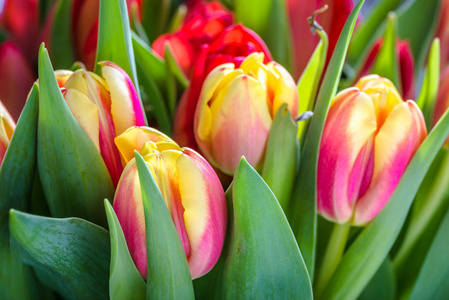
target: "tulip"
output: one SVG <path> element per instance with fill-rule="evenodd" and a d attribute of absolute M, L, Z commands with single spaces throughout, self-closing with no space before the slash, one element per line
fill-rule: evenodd
<path fill-rule="evenodd" d="M 15 128 L 15 123 L 11 116 L 6 109 L 2 102 L 0 100 L 0 168 L 8 146 Z"/>
<path fill-rule="evenodd" d="M 182 28 L 175 33 L 162 35 L 154 41 L 152 47 L 155 52 L 162 57 L 164 56 L 165 47 L 167 44 L 175 59 L 186 76 L 189 78 L 193 67 L 197 59 L 198 54 L 201 50 L 201 46 L 205 44 L 209 44 L 215 40 L 225 28 L 231 25 L 233 21 L 233 15 L 228 11 L 218 2 L 190 1 L 188 7 L 188 11 Z"/>
<path fill-rule="evenodd" d="M 447 0 L 440 1 L 439 13 L 436 32 L 435 37 L 438 37 L 440 39 L 441 55 L 441 64 L 440 64 L 442 71 L 449 62 L 449 1 Z"/>
<path fill-rule="evenodd" d="M 238 68 L 232 63 L 220 65 L 210 72 L 203 85 L 195 116 L 195 137 L 199 147 L 209 162 L 225 174 L 232 175 L 238 166 L 241 156 L 244 155 L 249 163 L 257 169 L 260 169 L 272 121 L 278 109 L 282 104 L 286 103 L 293 116 L 297 116 L 298 106 L 298 92 L 292 77 L 283 67 L 275 62 L 264 63 L 264 53 L 253 53 L 246 58 Z"/>
<path fill-rule="evenodd" d="M 87 133 L 103 158 L 111 176 L 114 186 L 118 183 L 123 167 L 119 152 L 114 143 L 114 138 L 122 133 L 131 126 L 144 126 L 144 119 L 137 93 L 131 80 L 124 70 L 115 64 L 110 62 L 101 62 L 101 67 L 102 77 L 90 72 L 80 69 L 74 72 L 68 71 L 56 71 L 57 80 L 68 106 L 76 119 Z"/>
<path fill-rule="evenodd" d="M 20 49 L 11 41 L 7 41 L 0 45 L 0 98 L 9 110 L 13 118 L 17 120 L 26 101 L 28 92 L 31 88 L 35 79 L 34 72 L 26 58 Z"/>
<path fill-rule="evenodd" d="M 361 78 L 355 87 L 343 90 L 332 100 L 327 119 L 325 123 L 319 153 L 317 177 L 317 207 L 319 212 L 323 217 L 340 224 L 349 222 L 354 225 L 364 225 L 373 220 L 389 200 L 409 162 L 427 134 L 424 119 L 422 113 L 414 101 L 410 100 L 404 102 L 395 87 L 389 80 L 376 75 L 371 75 Z"/>
<path fill-rule="evenodd" d="M 447 66 L 442 74 L 440 78 L 438 91 L 435 103 L 435 106 L 433 114 L 433 125 L 435 125 L 444 113 L 449 106 L 449 66 Z M 444 146 L 449 147 L 449 136 L 445 142 Z"/>
<path fill-rule="evenodd" d="M 151 128 L 145 127 L 135 127 L 129 129 L 116 138 L 116 144 L 125 162 L 129 162 L 126 166 L 120 179 L 114 199 L 113 206 L 123 230 L 130 254 L 140 273 L 146 280 L 147 276 L 147 260 L 146 235 L 144 215 L 140 184 L 133 151 L 139 151 L 146 162 L 162 194 L 182 243 L 187 259 L 192 278 L 197 278 L 207 273 L 215 264 L 220 256 L 226 234 L 227 222 L 227 209 L 224 191 L 216 174 L 206 160 L 193 150 L 186 148 L 180 148 L 173 140 L 161 133 Z"/>
<path fill-rule="evenodd" d="M 396 52 L 395 54 L 398 62 L 401 88 L 403 97 L 406 99 L 412 99 L 414 95 L 414 61 L 413 54 L 411 50 L 410 45 L 408 41 L 396 40 L 395 47 Z M 356 78 L 360 78 L 370 73 L 379 52 L 382 47 L 383 43 L 383 39 L 379 38 L 369 52 L 363 64 L 362 65 L 360 73 Z"/>
<path fill-rule="evenodd" d="M 174 129 L 174 134 L 175 140 L 179 143 L 194 149 L 198 149 L 195 139 L 194 132 L 194 117 L 202 86 L 205 79 L 209 72 L 218 66 L 225 63 L 233 63 L 237 68 L 249 54 L 256 52 L 260 52 L 264 54 L 264 63 L 269 63 L 272 59 L 271 54 L 263 41 L 257 34 L 241 25 L 227 27 L 214 42 L 209 45 L 205 45 L 198 57 L 193 71 L 189 88 L 185 91 L 177 108 Z"/>
<path fill-rule="evenodd" d="M 323 27 L 324 31 L 328 34 L 329 42 L 327 61 L 329 61 L 341 32 L 346 21 L 354 6 L 353 0 L 323 0 L 287 0 L 286 2 L 293 41 L 294 65 L 294 70 L 293 74 L 296 79 L 300 77 L 320 39 L 318 35 L 312 35 L 310 27 L 307 18 L 313 14 L 317 10 L 321 8 L 325 5 L 328 5 L 328 9 L 316 17 L 317 22 Z"/>

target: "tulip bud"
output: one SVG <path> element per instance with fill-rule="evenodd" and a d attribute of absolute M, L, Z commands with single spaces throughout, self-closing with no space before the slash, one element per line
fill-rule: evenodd
<path fill-rule="evenodd" d="M 15 128 L 15 123 L 11 116 L 6 109 L 1 101 L 0 102 L 0 167 L 1 165 L 4 157 L 8 146 Z"/>
<path fill-rule="evenodd" d="M 139 179 L 133 151 L 138 150 L 146 162 L 157 184 L 166 203 L 182 243 L 188 262 L 192 278 L 194 279 L 207 273 L 217 262 L 223 246 L 227 224 L 227 207 L 223 189 L 217 176 L 210 165 L 196 152 L 188 148 L 181 148 L 173 141 L 163 134 L 153 129 L 145 127 L 135 127 L 129 129 L 116 138 L 116 144 L 124 160 L 129 162 L 126 166 L 120 179 L 115 196 L 113 206 L 122 227 L 131 256 L 142 276 L 146 279 L 147 275 L 147 260 L 146 235 L 144 213 Z"/>
<path fill-rule="evenodd" d="M 287 103 L 292 115 L 296 116 L 298 108 L 298 95 L 295 83 L 289 73 L 280 65 L 275 62 L 264 63 L 264 53 L 253 53 L 246 58 L 237 69 L 234 64 L 224 64 L 212 70 L 204 82 L 195 115 L 195 137 L 199 147 L 209 161 L 224 173 L 232 175 L 238 166 L 241 156 L 244 155 L 249 163 L 256 168 L 260 169 L 270 128 L 274 117 L 278 109 L 283 103 Z"/>
<path fill-rule="evenodd" d="M 123 169 L 123 165 L 118 151 L 114 143 L 114 138 L 122 133 L 129 127 L 144 125 L 144 119 L 137 93 L 129 76 L 118 66 L 110 62 L 101 63 L 102 77 L 90 72 L 80 69 L 72 73 L 69 71 L 57 71 L 56 75 L 58 83 L 62 89 L 63 94 L 68 106 L 77 120 L 86 132 L 102 156 L 109 171 L 114 185 L 117 184 L 121 173 Z"/>
<path fill-rule="evenodd" d="M 189 87 L 184 93 L 177 108 L 174 127 L 174 134 L 175 140 L 179 143 L 187 146 L 196 150 L 198 149 L 194 135 L 194 116 L 203 83 L 206 77 L 213 69 L 222 64 L 227 63 L 233 63 L 237 68 L 249 54 L 256 52 L 262 52 L 264 55 L 264 63 L 269 63 L 272 59 L 271 54 L 263 41 L 257 34 L 241 25 L 230 26 L 223 31 L 216 40 L 209 45 L 203 47 L 192 72 L 191 83 Z"/>
<path fill-rule="evenodd" d="M 354 225 L 364 225 L 373 220 L 389 200 L 409 162 L 420 145 L 427 135 L 425 123 L 422 113 L 414 101 L 409 100 L 404 102 L 395 87 L 389 80 L 376 75 L 369 75 L 359 80 L 355 87 L 343 90 L 332 100 L 327 119 L 325 123 L 320 147 L 317 176 L 317 207 L 320 214 L 327 219 L 339 223 L 349 222 Z"/>

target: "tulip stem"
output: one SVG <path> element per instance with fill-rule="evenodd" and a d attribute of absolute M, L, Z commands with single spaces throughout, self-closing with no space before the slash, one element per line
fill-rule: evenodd
<path fill-rule="evenodd" d="M 319 299 L 324 291 L 329 282 L 332 277 L 342 258 L 348 236 L 349 231 L 350 227 L 351 227 L 349 223 L 341 224 L 336 223 L 333 228 L 322 262 L 321 266 L 319 270 L 315 284 L 315 298 Z"/>

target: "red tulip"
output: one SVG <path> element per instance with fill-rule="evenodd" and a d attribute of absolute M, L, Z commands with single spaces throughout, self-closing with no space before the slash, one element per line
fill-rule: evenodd
<path fill-rule="evenodd" d="M 13 42 L 7 41 L 0 45 L 0 98 L 8 109 L 15 120 L 17 120 L 26 101 L 28 93 L 32 86 L 35 80 L 35 76 L 31 66 L 25 55 L 22 52 Z"/>
<path fill-rule="evenodd" d="M 435 37 L 438 37 L 440 39 L 441 55 L 441 70 L 443 70 L 449 61 L 449 0 L 442 0 L 440 3 L 439 13 L 439 18 L 436 32 Z"/>
<path fill-rule="evenodd" d="M 204 45 L 192 72 L 191 83 L 189 87 L 183 95 L 176 113 L 174 132 L 175 140 L 180 143 L 194 149 L 198 149 L 195 139 L 194 132 L 194 120 L 195 112 L 203 83 L 207 75 L 216 67 L 225 63 L 233 63 L 237 69 L 244 59 L 250 54 L 256 52 L 260 52 L 264 54 L 264 64 L 273 60 L 267 47 L 261 38 L 257 34 L 241 25 L 236 25 L 229 27 L 221 33 L 219 37 L 209 45 Z"/>
<path fill-rule="evenodd" d="M 396 58 L 398 62 L 399 68 L 400 81 L 402 93 L 404 99 L 414 99 L 414 61 L 413 54 L 411 50 L 409 42 L 407 41 L 396 40 L 395 48 L 396 52 Z M 371 49 L 361 69 L 359 76 L 356 77 L 360 78 L 370 73 L 379 52 L 382 47 L 383 43 L 383 39 L 379 38 Z"/>
<path fill-rule="evenodd" d="M 321 8 L 325 5 L 328 5 L 328 9 L 324 12 L 317 15 L 316 19 L 326 32 L 329 38 L 329 46 L 327 62 L 328 62 L 336 44 L 341 31 L 346 21 L 354 6 L 353 0 L 287 0 L 287 7 L 293 40 L 294 66 L 293 74 L 296 79 L 300 77 L 319 41 L 319 36 L 312 34 L 307 18 L 313 14 L 313 12 Z"/>
<path fill-rule="evenodd" d="M 152 46 L 156 53 L 163 57 L 166 43 L 168 45 L 176 60 L 186 76 L 190 76 L 192 69 L 203 44 L 209 44 L 215 40 L 226 27 L 232 24 L 233 20 L 232 14 L 225 9 L 219 2 L 190 1 L 188 5 L 188 12 L 182 28 L 178 31 L 172 34 L 166 34 L 161 36 L 155 40 Z"/>

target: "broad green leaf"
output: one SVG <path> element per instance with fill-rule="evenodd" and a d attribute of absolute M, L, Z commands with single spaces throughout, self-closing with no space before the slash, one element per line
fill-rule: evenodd
<path fill-rule="evenodd" d="M 138 3 L 137 2 L 133 2 L 130 8 L 131 12 L 131 31 L 132 29 L 131 36 L 134 40 L 133 35 L 137 34 L 137 35 L 145 44 L 149 45 L 150 43 L 142 24 L 140 18 L 140 8 Z M 134 43 L 133 44 L 133 48 L 135 48 Z"/>
<path fill-rule="evenodd" d="M 71 217 L 75 216 L 83 218 L 104 226 L 106 225 L 106 218 L 103 203 L 103 198 L 113 198 L 114 190 L 110 176 L 103 160 L 95 146 L 69 109 L 59 89 L 47 51 L 42 44 L 39 54 L 39 112 L 37 153 L 39 174 L 52 216 L 59 217 Z"/>
<path fill-rule="evenodd" d="M 100 67 L 97 62 L 106 61 L 110 61 L 115 63 L 124 69 L 133 81 L 137 92 L 140 98 L 139 87 L 136 68 L 128 14 L 126 0 L 100 0 L 98 32 L 98 40 L 96 58 L 95 71 L 100 73 Z M 144 113 L 145 124 L 147 122 L 146 117 Z M 144 111 L 142 102 L 141 104 L 142 111 Z"/>
<path fill-rule="evenodd" d="M 323 295 L 325 299 L 355 299 L 359 295 L 383 262 L 398 236 L 403 225 L 410 207 L 421 183 L 425 176 L 432 162 L 449 133 L 449 111 L 446 112 L 422 144 L 410 162 L 399 183 L 389 201 L 385 207 L 369 226 L 365 229 L 362 232 L 345 254 L 341 262 Z"/>
<path fill-rule="evenodd" d="M 397 10 L 399 35 L 402 40 L 408 40 L 410 44 L 416 62 L 416 66 L 419 68 L 423 65 L 428 48 L 434 35 L 440 6 L 440 0 L 410 0 L 404 2 Z M 419 26 L 414 26 L 415 22 L 419 22 Z"/>
<path fill-rule="evenodd" d="M 167 74 L 167 69 L 165 65 L 165 62 L 156 56 L 150 46 L 149 46 L 138 36 L 134 33 L 132 33 L 132 38 L 136 61 L 137 65 L 141 66 L 149 78 L 150 78 L 157 84 L 159 88 L 165 87 L 165 82 Z"/>
<path fill-rule="evenodd" d="M 431 46 L 424 78 L 419 96 L 416 102 L 423 112 L 425 118 L 426 124 L 428 129 L 430 129 L 433 115 L 433 111 L 436 98 L 438 91 L 440 72 L 440 42 L 438 38 L 435 38 Z"/>
<path fill-rule="evenodd" d="M 145 299 L 146 289 L 146 284 L 136 267 L 130 255 L 122 229 L 115 213 L 111 205 L 108 200 L 104 201 L 110 234 L 111 250 L 110 275 L 109 280 L 109 293 L 110 299 Z"/>
<path fill-rule="evenodd" d="M 292 50 L 291 34 L 288 19 L 285 0 L 233 0 L 234 4 L 237 22 L 239 22 L 258 33 L 266 43 L 272 54 L 275 61 L 286 67 L 287 70 L 292 71 L 292 61 L 293 57 Z"/>
<path fill-rule="evenodd" d="M 169 114 L 162 95 L 158 87 L 155 83 L 147 74 L 146 70 L 142 65 L 137 65 L 137 68 L 140 82 L 142 85 L 142 98 L 144 101 L 144 103 L 148 103 L 149 108 L 145 107 L 145 111 L 153 114 L 156 119 L 161 131 L 170 136 L 171 136 L 172 132 L 172 121 Z"/>
<path fill-rule="evenodd" d="M 72 41 L 72 14 L 73 0 L 62 0 L 57 3 L 56 11 L 55 12 L 51 29 L 51 47 L 50 52 L 55 69 L 69 69 L 75 60 L 75 56 L 73 51 L 74 47 Z"/>
<path fill-rule="evenodd" d="M 326 61 L 328 48 L 328 38 L 326 32 L 320 27 L 315 29 L 321 39 L 314 51 L 306 67 L 298 81 L 297 86 L 299 98 L 299 104 L 298 115 L 299 115 L 307 111 L 312 111 L 314 107 L 317 92 Z M 298 123 L 298 138 L 302 141 L 309 123 L 307 120 Z"/>
<path fill-rule="evenodd" d="M 410 300 L 429 299 L 446 299 L 449 292 L 449 288 L 447 284 L 448 280 L 447 279 L 449 275 L 449 266 L 447 262 L 449 261 L 449 240 L 447 234 L 449 230 L 449 210 L 447 210 L 439 229 L 431 245 L 423 265 L 419 273 L 418 278 L 411 293 Z"/>
<path fill-rule="evenodd" d="M 224 267 L 226 287 L 226 299 L 266 299 L 275 298 L 281 295 L 287 299 L 313 299 L 310 279 L 299 249 L 287 220 L 281 208 L 274 195 L 258 173 L 257 173 L 243 157 L 235 173 L 233 188 L 233 222 L 229 244 L 229 252 Z"/>
<path fill-rule="evenodd" d="M 23 262 L 34 267 L 39 278 L 45 285 L 57 292 L 66 299 L 108 299 L 108 281 L 110 253 L 108 232 L 100 227 L 84 220 L 75 218 L 61 219 L 47 218 L 11 210 L 10 215 L 11 242 L 14 250 L 18 252 Z"/>
<path fill-rule="evenodd" d="M 396 280 L 393 268 L 391 261 L 387 258 L 380 267 L 376 273 L 366 287 L 358 299 L 359 300 L 376 300 L 380 299 L 385 300 L 392 300 L 396 299 Z"/>
<path fill-rule="evenodd" d="M 143 26 L 149 38 L 152 42 L 163 33 L 165 33 L 167 29 L 170 19 L 176 8 L 181 1 L 167 0 L 162 1 L 160 0 L 144 0 L 141 2 L 142 20 Z"/>
<path fill-rule="evenodd" d="M 147 299 L 194 299 L 194 295 L 192 282 L 188 265 L 184 250 L 174 224 L 161 193 L 146 163 L 139 153 L 135 152 L 136 162 L 140 181 L 145 217 L 148 270 L 147 281 Z"/>
<path fill-rule="evenodd" d="M 351 42 L 351 46 L 348 52 L 348 63 L 352 65 L 357 69 L 369 48 L 369 47 L 375 40 L 383 32 L 385 27 L 383 26 L 389 12 L 394 11 L 403 0 L 381 0 L 376 3 L 374 8 L 371 11 L 368 17 L 361 22 L 356 30 L 355 30 L 353 38 Z"/>
<path fill-rule="evenodd" d="M 289 220 L 308 269 L 311 278 L 313 279 L 315 265 L 316 225 L 316 177 L 319 147 L 324 124 L 331 100 L 336 93 L 338 84 L 352 33 L 357 19 L 358 14 L 364 1 L 360 0 L 348 18 L 341 33 L 330 61 L 320 89 L 314 111 L 306 137 L 301 155 L 300 168 L 296 181 L 290 205 L 291 211 Z"/>
<path fill-rule="evenodd" d="M 446 211 L 449 206 L 449 191 L 448 187 L 449 177 L 449 153 L 447 149 L 442 148 L 434 160 L 424 179 L 421 184 L 415 199 L 413 205 L 403 239 L 393 261 L 396 273 L 398 277 L 398 289 L 400 294 L 410 292 L 415 282 L 430 246 L 438 229 Z"/>
<path fill-rule="evenodd" d="M 39 89 L 35 83 L 33 88 L 21 114 L 0 168 L 0 244 L 8 244 L 9 240 L 8 219 L 10 209 L 13 208 L 21 210 L 27 210 L 29 205 L 36 168 L 37 136 L 37 126 L 39 110 Z"/>
<path fill-rule="evenodd" d="M 399 63 L 396 56 L 396 15 L 393 13 L 389 13 L 387 21 L 387 26 L 383 38 L 383 43 L 381 48 L 375 60 L 372 68 L 370 73 L 379 75 L 386 78 L 390 79 L 396 87 L 400 87 L 400 80 Z"/>
<path fill-rule="evenodd" d="M 298 127 L 293 120 L 290 112 L 288 109 L 287 104 L 283 104 L 278 110 L 273 121 L 268 139 L 263 169 L 262 172 L 262 177 L 273 192 L 284 211 L 288 208 L 291 193 L 297 170 L 299 155 L 299 142 L 297 136 Z"/>

